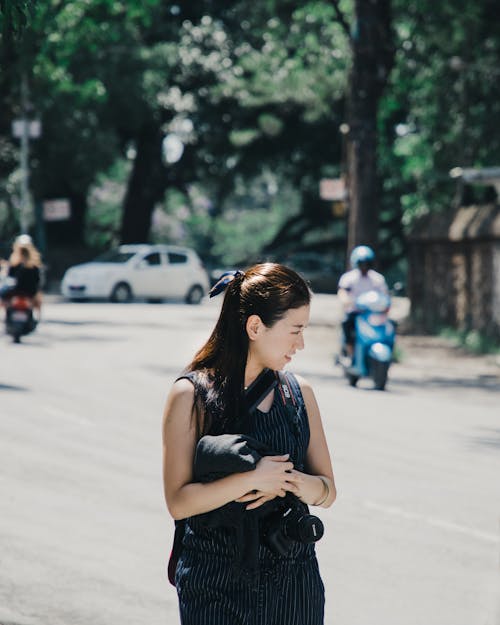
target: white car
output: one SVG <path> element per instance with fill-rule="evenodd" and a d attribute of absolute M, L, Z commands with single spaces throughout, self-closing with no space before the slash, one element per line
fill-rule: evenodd
<path fill-rule="evenodd" d="M 91 298 L 105 298 L 115 302 L 128 302 L 135 298 L 144 298 L 152 300 L 171 299 L 182 299 L 191 304 L 199 304 L 209 289 L 208 275 L 195 251 L 190 249 L 167 245 L 130 244 L 122 245 L 99 256 L 94 261 L 69 267 L 65 273 L 61 285 L 61 291 L 63 296 L 72 300 L 79 300 Z"/>

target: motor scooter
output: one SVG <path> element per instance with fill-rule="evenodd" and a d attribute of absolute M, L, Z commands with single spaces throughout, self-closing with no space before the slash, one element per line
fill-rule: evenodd
<path fill-rule="evenodd" d="M 354 321 L 355 331 L 354 349 L 352 358 L 348 358 L 344 338 L 342 339 L 341 354 L 336 360 L 337 364 L 341 365 L 351 386 L 355 386 L 360 378 L 365 377 L 372 378 L 376 390 L 384 390 L 387 382 L 389 368 L 393 358 L 393 354 L 395 338 L 395 323 L 387 317 L 390 306 L 390 297 L 373 290 L 361 294 L 356 300 L 355 304 L 357 313 Z"/>
<path fill-rule="evenodd" d="M 7 334 L 13 337 L 14 343 L 20 343 L 21 337 L 34 331 L 38 322 L 34 315 L 33 308 L 33 298 L 25 295 L 17 294 L 11 296 L 6 303 L 6 314 L 5 321 Z"/>

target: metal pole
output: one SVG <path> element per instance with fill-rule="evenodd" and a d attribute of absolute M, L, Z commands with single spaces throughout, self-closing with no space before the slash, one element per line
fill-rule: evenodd
<path fill-rule="evenodd" d="M 28 232 L 30 210 L 29 181 L 29 132 L 28 109 L 28 88 L 26 76 L 23 73 L 21 87 L 22 128 L 20 158 L 21 178 L 20 201 L 20 228 L 22 233 Z"/>

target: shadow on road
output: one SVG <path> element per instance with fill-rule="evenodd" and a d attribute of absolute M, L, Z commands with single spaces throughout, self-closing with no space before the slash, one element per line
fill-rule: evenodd
<path fill-rule="evenodd" d="M 481 390 L 490 393 L 500 393 L 500 377 L 493 374 L 481 374 L 474 377 L 456 376 L 458 377 L 449 376 L 431 375 L 427 377 L 423 371 L 419 371 L 417 376 L 413 377 L 407 373 L 400 375 L 398 365 L 389 372 L 387 391 L 399 394 L 403 393 L 405 389 L 418 387 L 427 390 Z M 342 375 L 339 370 L 333 369 L 331 373 L 323 373 L 301 369 L 296 372 L 308 379 L 320 382 L 348 385 L 347 381 Z M 361 379 L 356 391 L 373 391 L 370 379 Z"/>
<path fill-rule="evenodd" d="M 30 389 L 26 387 L 16 386 L 18 385 L 12 385 L 0 383 L 0 391 L 4 391 L 3 390 L 7 391 L 24 392 L 28 392 Z"/>
<path fill-rule="evenodd" d="M 77 320 L 53 319 L 43 319 L 43 325 L 63 326 L 74 327 L 92 326 L 99 327 L 121 327 L 144 329 L 148 330 L 155 329 L 166 330 L 174 328 L 185 328 L 187 324 L 185 320 L 180 319 L 175 324 L 170 320 L 167 322 L 156 322 L 147 320 L 143 322 L 138 322 L 128 319 L 123 321 L 118 319 L 108 320 L 88 319 L 90 320 Z M 189 323 L 196 326 L 197 319 L 191 317 Z M 200 323 L 204 321 L 201 317 Z"/>
<path fill-rule="evenodd" d="M 476 377 L 452 377 L 435 375 L 430 377 L 425 377 L 421 374 L 418 379 L 407 376 L 402 377 L 398 376 L 394 376 L 390 378 L 390 385 L 403 387 L 405 386 L 420 387 L 427 390 L 433 389 L 440 390 L 446 389 L 451 390 L 455 389 L 468 390 L 481 390 L 493 393 L 500 393 L 500 378 L 495 375 L 479 375 Z"/>
<path fill-rule="evenodd" d="M 482 428 L 482 433 L 479 435 L 473 436 L 471 442 L 476 446 L 481 446 L 496 449 L 496 450 L 500 449 L 500 429 L 486 428 Z"/>

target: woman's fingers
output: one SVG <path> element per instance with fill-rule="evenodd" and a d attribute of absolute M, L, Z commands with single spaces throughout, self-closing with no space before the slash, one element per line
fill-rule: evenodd
<path fill-rule="evenodd" d="M 265 495 L 260 497 L 255 501 L 246 506 L 246 510 L 250 510 L 255 509 L 259 507 L 268 501 L 272 500 L 275 496 L 269 496 Z"/>
<path fill-rule="evenodd" d="M 293 470 L 288 473 L 287 477 L 287 481 L 291 482 L 298 485 L 304 483 L 304 479 L 303 474 L 295 470 Z"/>
<path fill-rule="evenodd" d="M 255 509 L 276 497 L 285 497 L 287 492 L 291 492 L 300 498 L 305 481 L 305 477 L 303 473 L 293 469 L 293 463 L 286 461 L 288 454 L 281 456 L 268 456 L 263 458 L 260 462 L 262 463 L 261 468 L 263 479 L 260 480 L 259 487 L 235 500 L 241 503 L 247 503 L 246 509 L 249 510 Z"/>
<path fill-rule="evenodd" d="M 272 493 L 274 497 L 281 490 L 286 490 L 287 481 L 293 470 L 293 463 L 288 460 L 289 454 L 278 456 L 265 456 L 257 464 L 255 475 L 254 490 L 260 491 L 266 493 Z"/>
<path fill-rule="evenodd" d="M 281 489 L 276 492 L 265 491 L 252 491 L 235 500 L 236 502 L 243 503 L 254 502 L 262 498 L 266 498 L 270 500 L 277 496 L 282 496 L 281 493 L 285 493 L 285 491 Z"/>
<path fill-rule="evenodd" d="M 235 500 L 236 502 L 243 503 L 251 501 L 253 501 L 257 498 L 261 496 L 261 494 L 257 491 L 252 491 L 248 493 L 247 493 L 241 497 Z"/>
<path fill-rule="evenodd" d="M 245 509 L 253 509 L 260 506 L 268 501 L 270 501 L 276 497 L 285 498 L 287 491 L 294 492 L 298 491 L 292 484 L 288 484 L 283 488 L 279 489 L 275 492 L 254 491 L 243 496 L 235 500 L 237 502 L 250 504 Z"/>
<path fill-rule="evenodd" d="M 289 471 L 293 469 L 293 463 L 288 460 L 289 458 L 289 454 L 283 454 L 285 455 L 275 456 L 264 456 L 264 458 L 273 462 L 276 462 L 282 464 L 281 469 Z"/>

